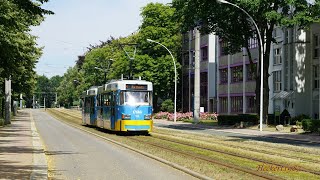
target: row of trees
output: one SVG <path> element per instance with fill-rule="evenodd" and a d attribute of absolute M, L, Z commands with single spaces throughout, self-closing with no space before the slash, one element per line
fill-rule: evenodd
<path fill-rule="evenodd" d="M 38 26 L 44 19 L 45 15 L 53 14 L 53 12 L 41 8 L 42 4 L 47 2 L 49 0 L 2 0 L 0 4 L 0 77 L 0 86 L 2 87 L 0 90 L 0 109 L 2 117 L 4 116 L 4 85 L 5 79 L 12 79 L 13 98 L 17 98 L 20 93 L 24 94 L 24 96 L 32 96 L 36 81 L 35 82 L 36 74 L 34 70 L 37 61 L 41 55 L 42 51 L 42 48 L 37 46 L 36 37 L 30 34 L 31 28 L 33 26 Z"/>
<path fill-rule="evenodd" d="M 162 43 L 172 51 L 177 60 L 181 47 L 181 36 L 179 32 L 180 24 L 174 20 L 175 9 L 170 6 L 159 3 L 151 3 L 142 8 L 141 17 L 142 15 L 142 23 L 138 31 L 126 37 L 115 38 L 111 37 L 106 41 L 101 43 L 101 45 L 91 46 L 85 56 L 80 56 L 74 67 L 69 69 L 65 74 L 58 90 L 59 98 L 59 102 L 66 105 L 70 104 L 79 99 L 80 94 L 91 86 L 104 84 L 104 73 L 102 69 L 106 70 L 106 80 L 116 79 L 120 79 L 122 74 L 128 78 L 131 71 L 135 79 L 140 76 L 144 79 L 153 82 L 154 86 L 154 105 L 157 109 L 158 98 L 166 99 L 172 97 L 174 93 L 174 68 L 171 56 L 168 52 L 159 45 L 147 42 L 148 38 Z M 181 65 L 177 62 L 178 72 Z M 136 47 L 136 55 L 134 53 Z"/>

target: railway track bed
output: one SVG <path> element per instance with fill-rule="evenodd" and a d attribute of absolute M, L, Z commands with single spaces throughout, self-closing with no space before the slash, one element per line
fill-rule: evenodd
<path fill-rule="evenodd" d="M 54 114 L 60 114 L 59 119 L 72 123 L 80 128 L 85 128 L 98 134 L 129 145 L 160 157 L 169 161 L 172 161 L 187 168 L 210 177 L 218 179 L 298 179 L 320 179 L 319 151 L 315 151 L 308 155 L 309 149 L 295 149 L 285 146 L 279 146 L 278 152 L 281 148 L 284 153 L 274 152 L 273 145 L 269 145 L 262 147 L 263 151 L 251 144 L 242 143 L 246 148 L 239 146 L 239 142 L 232 143 L 232 142 L 219 139 L 212 139 L 210 140 L 206 137 L 198 138 L 191 135 L 165 131 L 156 129 L 150 136 L 117 136 L 113 134 L 105 133 L 107 131 L 85 127 L 80 125 L 81 119 L 81 114 L 76 112 L 70 112 L 67 110 L 49 110 Z M 295 154 L 299 154 L 298 158 Z M 292 157 L 290 153 L 294 155 Z"/>

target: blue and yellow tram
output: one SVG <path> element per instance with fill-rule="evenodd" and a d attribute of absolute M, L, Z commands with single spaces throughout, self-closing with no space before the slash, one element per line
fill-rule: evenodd
<path fill-rule="evenodd" d="M 83 103 L 83 123 L 115 131 L 140 131 L 151 132 L 153 124 L 152 117 L 152 83 L 144 80 L 116 80 L 102 86 L 91 88 L 83 94 Z M 87 115 L 89 111 L 90 115 Z"/>

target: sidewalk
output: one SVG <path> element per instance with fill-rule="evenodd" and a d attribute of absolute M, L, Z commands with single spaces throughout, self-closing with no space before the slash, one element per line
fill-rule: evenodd
<path fill-rule="evenodd" d="M 11 125 L 8 125 L 5 127 L 0 128 L 0 179 L 47 179 L 47 165 L 44 153 L 40 139 L 35 127 L 34 122 L 29 110 L 21 110 L 13 120 L 11 121 Z"/>
<path fill-rule="evenodd" d="M 319 144 L 319 148 L 320 146 L 320 135 L 310 135 L 291 133 L 274 132 L 268 131 L 262 131 L 251 129 L 244 129 L 226 128 L 224 129 L 220 127 L 208 126 L 209 125 L 194 124 L 178 121 L 175 124 L 173 121 L 169 121 L 164 119 L 160 120 L 158 119 L 154 119 L 154 124 L 156 127 L 160 127 L 174 129 L 187 130 L 191 131 L 194 130 L 199 131 L 203 130 L 202 133 L 215 132 L 219 132 L 230 133 L 246 135 L 254 137 L 262 137 L 271 138 L 282 139 L 286 140 L 299 141 L 307 143 Z"/>

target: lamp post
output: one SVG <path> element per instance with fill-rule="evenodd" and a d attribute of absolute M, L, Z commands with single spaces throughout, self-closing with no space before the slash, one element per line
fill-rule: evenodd
<path fill-rule="evenodd" d="M 258 38 L 260 39 L 260 44 L 259 44 L 261 49 L 260 53 L 261 59 L 261 63 L 260 65 L 261 69 L 261 73 L 260 78 L 261 76 L 260 97 L 260 131 L 262 131 L 262 127 L 263 113 L 263 59 L 264 47 L 263 47 L 261 34 L 258 27 L 256 23 L 253 19 L 249 14 L 249 13 L 240 7 L 235 4 L 229 2 L 225 0 L 217 0 L 217 2 L 218 2 L 231 5 L 239 9 L 245 13 L 250 19 L 254 25 L 256 29 L 258 34 Z"/>
<path fill-rule="evenodd" d="M 166 49 L 170 54 L 172 58 L 174 66 L 175 72 L 175 88 L 174 103 L 174 122 L 176 122 L 176 108 L 177 92 L 177 75 L 176 64 L 173 56 L 171 52 L 167 47 L 160 43 L 156 41 L 149 39 L 147 39 L 147 41 L 156 43 L 160 45 Z"/>

